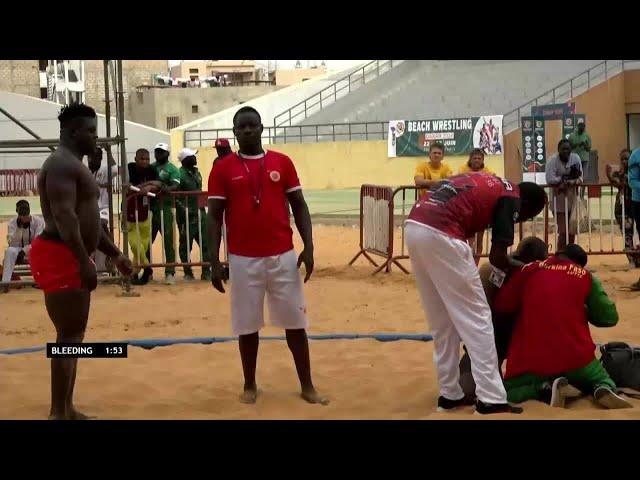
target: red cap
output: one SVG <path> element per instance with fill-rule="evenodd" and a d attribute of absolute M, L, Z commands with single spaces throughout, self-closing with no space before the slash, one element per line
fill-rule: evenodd
<path fill-rule="evenodd" d="M 220 138 L 215 141 L 215 147 L 230 147 L 229 141 L 228 140 L 223 138 Z"/>

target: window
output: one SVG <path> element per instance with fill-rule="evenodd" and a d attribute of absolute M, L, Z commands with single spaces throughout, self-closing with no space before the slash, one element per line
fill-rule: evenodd
<path fill-rule="evenodd" d="M 197 74 L 195 75 L 199 74 L 199 69 L 197 68 L 190 68 L 189 70 L 189 74 Z"/>
<path fill-rule="evenodd" d="M 170 130 L 179 126 L 179 116 L 171 116 L 166 118 L 167 131 L 168 130 Z"/>
<path fill-rule="evenodd" d="M 47 69 L 48 64 L 48 60 L 40 60 L 38 61 L 39 67 L 39 71 L 46 71 Z"/>
<path fill-rule="evenodd" d="M 44 88 L 40 88 L 40 98 L 43 99 L 47 99 L 48 95 L 48 92 L 46 87 Z"/>
<path fill-rule="evenodd" d="M 198 113 L 198 105 L 192 105 L 192 113 Z"/>

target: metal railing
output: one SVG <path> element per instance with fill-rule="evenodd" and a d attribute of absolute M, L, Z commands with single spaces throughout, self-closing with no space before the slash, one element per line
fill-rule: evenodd
<path fill-rule="evenodd" d="M 381 122 L 362 122 L 308 125 L 298 125 L 287 127 L 265 127 L 262 135 L 263 143 L 267 144 L 286 143 L 296 143 L 330 141 L 380 140 L 386 140 L 388 133 L 388 121 Z M 213 145 L 217 138 L 227 138 L 233 146 L 237 144 L 231 128 L 226 129 L 188 130 L 184 132 L 185 146 L 189 148 L 194 148 Z"/>
<path fill-rule="evenodd" d="M 33 196 L 38 195 L 37 179 L 40 169 L 8 169 L 4 170 L 0 170 L 0 197 L 28 196 Z M 120 184 L 120 169 L 118 169 L 118 173 L 112 177 L 112 193 L 115 195 L 121 193 Z"/>
<path fill-rule="evenodd" d="M 530 115 L 531 107 L 538 106 L 561 103 L 565 103 L 588 90 L 594 86 L 606 81 L 613 76 L 626 70 L 635 69 L 640 68 L 640 61 L 636 60 L 605 60 L 576 75 L 541 94 L 529 101 L 504 114 L 503 123 L 503 132 L 506 134 L 520 127 L 520 121 L 521 117 Z"/>
<path fill-rule="evenodd" d="M 513 245 L 508 253 L 526 236 L 540 236 L 548 246 L 549 252 L 553 253 L 561 246 L 572 241 L 581 245 L 589 255 L 626 255 L 630 263 L 640 266 L 640 251 L 633 241 L 633 220 L 622 190 L 618 207 L 616 207 L 616 187 L 610 184 L 596 184 L 579 186 L 570 204 L 566 196 L 559 203 L 556 196 L 551 194 L 554 187 L 544 185 L 549 201 L 545 209 L 534 219 L 518 224 Z M 419 187 L 411 185 L 395 188 L 377 185 L 362 185 L 360 195 L 360 250 L 348 265 L 352 265 L 362 254 L 375 268 L 374 274 L 381 271 L 390 272 L 393 264 L 405 273 L 410 273 L 399 261 L 409 259 L 405 243 L 405 221 L 417 199 Z M 476 259 L 489 257 L 491 230 L 487 229 L 470 240 Z M 569 216 L 555 214 L 563 203 L 565 211 L 574 212 Z M 370 255 L 382 257 L 383 263 L 378 265 Z M 584 199 L 579 195 L 584 190 Z M 399 239 L 395 229 L 399 228 Z"/>
<path fill-rule="evenodd" d="M 189 267 L 210 267 L 210 259 L 203 254 L 208 250 L 207 215 L 207 191 L 175 191 L 158 197 L 156 201 L 163 202 L 167 194 L 171 200 L 171 232 L 165 232 L 165 209 L 161 206 L 155 211 L 160 213 L 160 229 L 159 234 L 161 246 L 161 259 L 153 259 L 153 241 L 148 245 L 141 245 L 142 238 L 146 237 L 151 239 L 152 219 L 153 213 L 149 206 L 144 207 L 144 220 L 141 219 L 142 213 L 136 199 L 143 194 L 130 192 L 127 199 L 131 206 L 131 211 L 123 222 L 129 224 L 126 228 L 135 233 L 129 240 L 132 251 L 131 257 L 134 268 Z M 226 229 L 223 225 L 222 234 L 223 263 L 228 264 L 228 252 L 226 238 Z M 192 238 L 194 244 L 198 245 L 198 254 L 195 259 L 192 255 Z M 195 215 L 189 206 L 195 198 Z M 167 259 L 167 252 L 173 252 L 174 259 Z M 173 243 L 169 249 L 165 239 L 169 239 Z M 149 255 L 146 259 L 145 246 Z M 140 231 L 147 228 L 147 232 Z"/>
<path fill-rule="evenodd" d="M 323 109 L 370 81 L 387 72 L 402 62 L 401 60 L 375 60 L 366 64 L 357 70 L 345 76 L 311 96 L 277 115 L 274 118 L 274 128 L 292 126 L 293 124 L 301 121 Z"/>

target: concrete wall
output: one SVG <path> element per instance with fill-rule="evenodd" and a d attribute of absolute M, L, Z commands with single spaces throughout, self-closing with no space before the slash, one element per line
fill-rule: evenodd
<path fill-rule="evenodd" d="M 387 141 L 360 141 L 356 142 L 332 142 L 297 144 L 279 144 L 273 146 L 273 150 L 281 152 L 291 157 L 295 165 L 303 187 L 310 190 L 323 190 L 353 188 L 358 188 L 364 183 L 399 186 L 413 183 L 414 170 L 417 163 L 425 160 L 426 157 L 407 157 L 387 158 Z M 216 153 L 214 147 L 203 147 L 198 149 L 198 164 L 204 179 L 208 178 Z M 500 175 L 504 174 L 503 156 L 486 157 L 486 164 Z M 468 160 L 467 156 L 445 157 L 445 161 L 456 173 L 460 166 Z M 179 150 L 179 137 L 172 137 L 172 150 Z M 268 150 L 270 145 L 263 147 Z"/>
<path fill-rule="evenodd" d="M 196 69 L 199 71 L 193 75 L 198 75 L 199 77 L 203 77 L 207 76 L 206 69 L 207 61 L 184 61 L 179 64 L 173 66 L 170 70 L 170 74 L 172 78 L 189 78 L 190 74 L 189 69 Z"/>
<path fill-rule="evenodd" d="M 133 95 L 130 102 L 131 120 L 146 125 L 163 130 L 167 130 L 167 116 L 179 116 L 179 124 L 187 123 L 248 101 L 275 91 L 282 87 L 272 86 L 243 86 L 241 87 L 184 88 L 159 88 L 143 89 Z M 192 112 L 193 106 L 197 106 L 197 113 Z"/>
<path fill-rule="evenodd" d="M 619 74 L 600 84 L 574 99 L 576 106 L 576 112 L 585 114 L 587 119 L 587 131 L 592 139 L 592 148 L 598 151 L 598 173 L 599 181 L 604 182 L 606 178 L 605 170 L 608 163 L 617 163 L 620 150 L 627 146 L 627 137 L 626 114 L 631 109 L 640 107 L 640 71 L 634 70 Z M 521 133 L 519 129 L 505 135 L 505 170 L 507 178 L 515 181 L 522 179 Z M 560 121 L 552 121 L 547 123 L 546 133 L 547 157 L 557 152 L 557 143 L 561 137 L 561 126 Z"/>
<path fill-rule="evenodd" d="M 130 100 L 135 94 L 135 88 L 140 85 L 147 84 L 151 84 L 154 75 L 167 75 L 169 71 L 168 60 L 123 60 L 123 85 L 125 101 L 125 118 L 131 121 Z M 94 108 L 100 113 L 104 113 L 104 106 L 105 98 L 104 85 L 103 60 L 87 60 L 85 63 L 85 77 L 86 103 Z M 110 97 L 113 102 L 113 88 L 110 77 Z"/>
<path fill-rule="evenodd" d="M 624 73 L 624 79 L 625 101 L 626 113 L 640 113 L 640 70 L 631 70 Z"/>
<path fill-rule="evenodd" d="M 326 67 L 319 67 L 317 68 L 299 69 L 277 70 L 275 73 L 276 85 L 281 86 L 289 86 L 306 80 L 312 78 L 326 74 L 327 70 Z"/>
<path fill-rule="evenodd" d="M 0 90 L 22 94 L 40 98 L 40 89 L 39 68 L 38 60 L 0 60 Z"/>
<path fill-rule="evenodd" d="M 272 126 L 274 117 L 294 105 L 302 101 L 335 82 L 343 73 L 353 69 L 346 69 L 341 72 L 335 72 L 311 79 L 302 83 L 295 84 L 264 96 L 246 102 L 246 104 L 255 108 L 260 112 L 264 126 Z M 234 106 L 207 117 L 178 126 L 179 130 L 196 129 L 227 129 L 232 127 L 232 119 L 238 108 Z"/>

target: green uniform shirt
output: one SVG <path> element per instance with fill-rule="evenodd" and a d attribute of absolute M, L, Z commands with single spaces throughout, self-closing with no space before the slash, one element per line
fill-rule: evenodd
<path fill-rule="evenodd" d="M 160 165 L 155 161 L 151 166 L 157 174 L 159 179 L 163 185 L 168 187 L 174 182 L 180 185 L 180 174 L 178 168 L 170 162 Z M 158 210 L 161 202 L 162 207 L 172 207 L 172 200 L 170 195 L 164 195 L 164 199 L 161 201 L 156 200 L 151 203 L 152 210 Z"/>
<path fill-rule="evenodd" d="M 600 327 L 611 327 L 616 325 L 619 319 L 615 303 L 609 298 L 600 281 L 596 276 L 592 274 L 592 287 L 589 295 L 586 300 L 586 306 L 588 321 L 595 326 Z"/>
<path fill-rule="evenodd" d="M 184 167 L 179 168 L 180 186 L 179 190 L 184 191 L 202 191 L 202 177 L 197 168 L 191 170 Z M 192 195 L 187 197 L 182 195 L 180 198 L 180 207 L 183 209 L 188 203 L 189 215 L 189 220 L 197 220 L 197 215 L 198 203 L 197 196 Z"/>
<path fill-rule="evenodd" d="M 577 130 L 570 135 L 568 139 L 572 147 L 572 152 L 580 156 L 582 162 L 587 162 L 589 159 L 589 152 L 591 149 L 591 139 L 586 130 L 582 134 L 578 134 Z"/>

